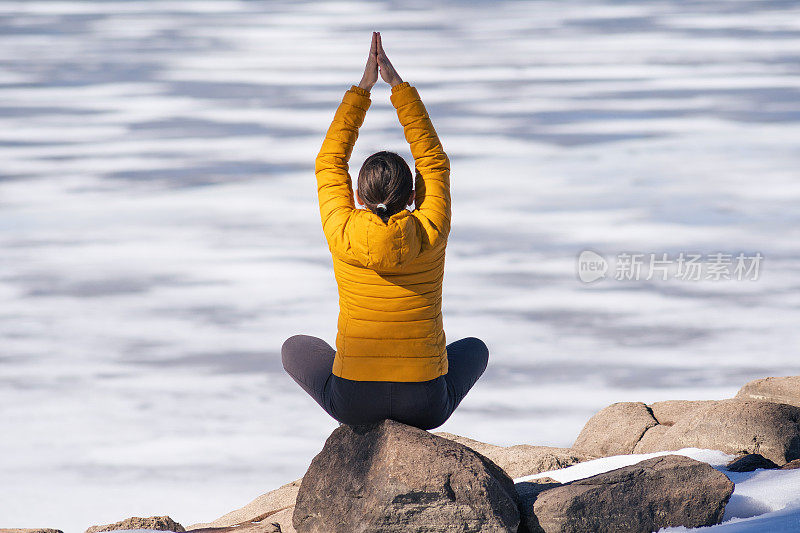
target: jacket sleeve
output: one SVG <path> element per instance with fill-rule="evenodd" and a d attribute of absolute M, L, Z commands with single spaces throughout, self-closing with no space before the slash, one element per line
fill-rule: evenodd
<path fill-rule="evenodd" d="M 368 91 L 354 85 L 346 91 L 323 141 L 315 162 L 315 173 L 317 181 L 317 188 L 322 226 L 331 251 L 346 254 L 349 248 L 347 240 L 346 226 L 355 209 L 352 184 L 348 169 L 348 162 L 366 113 L 371 103 Z"/>
<path fill-rule="evenodd" d="M 406 81 L 393 87 L 390 99 L 396 109 L 399 120 L 404 129 L 405 138 L 409 144 L 415 162 L 416 172 L 415 186 L 416 194 L 414 214 L 420 222 L 422 227 L 425 247 L 434 247 L 446 240 L 449 234 L 451 217 L 450 177 L 450 163 L 417 90 Z"/>

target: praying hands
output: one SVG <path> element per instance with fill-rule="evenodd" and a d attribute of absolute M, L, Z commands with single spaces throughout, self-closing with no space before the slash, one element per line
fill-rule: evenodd
<path fill-rule="evenodd" d="M 373 32 L 370 50 L 363 77 L 358 87 L 370 91 L 377 81 L 379 71 L 382 79 L 392 87 L 404 82 L 403 81 L 389 60 L 382 46 L 381 36 L 379 32 Z"/>

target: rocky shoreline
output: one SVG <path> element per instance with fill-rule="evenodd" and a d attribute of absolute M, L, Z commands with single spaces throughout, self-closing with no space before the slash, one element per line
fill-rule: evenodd
<path fill-rule="evenodd" d="M 390 532 L 506 532 L 535 533 L 625 530 L 645 533 L 671 526 L 698 527 L 719 524 L 735 486 L 724 473 L 700 461 L 677 455 L 665 455 L 564 484 L 549 478 L 515 480 L 603 457 L 696 448 L 716 450 L 739 457 L 726 467 L 731 473 L 765 468 L 800 469 L 800 376 L 762 378 L 745 384 L 734 398 L 708 401 L 623 402 L 607 406 L 588 421 L 570 449 L 531 445 L 499 446 L 444 432 L 428 432 L 389 420 L 369 426 L 341 426 L 334 430 L 302 479 L 288 483 L 213 521 L 184 527 L 167 517 L 132 518 L 113 524 L 90 527 L 87 532 L 146 529 L 164 531 L 273 533 Z M 0 529 L 0 533 L 58 533 L 51 529 Z"/>

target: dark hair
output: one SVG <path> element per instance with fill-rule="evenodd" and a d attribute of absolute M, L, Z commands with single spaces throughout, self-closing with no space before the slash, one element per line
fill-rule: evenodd
<path fill-rule="evenodd" d="M 394 214 L 399 212 L 406 207 L 413 188 L 413 180 L 409 166 L 401 156 L 393 152 L 381 151 L 373 154 L 365 160 L 359 172 L 358 179 L 358 187 L 359 195 L 365 206 L 380 217 L 384 223 Z"/>

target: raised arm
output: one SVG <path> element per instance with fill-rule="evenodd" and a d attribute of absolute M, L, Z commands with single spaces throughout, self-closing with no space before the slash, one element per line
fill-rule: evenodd
<path fill-rule="evenodd" d="M 410 146 L 416 169 L 415 190 L 415 215 L 423 227 L 428 247 L 434 247 L 446 240 L 449 234 L 451 217 L 450 176 L 450 163 L 417 90 L 407 82 L 403 82 L 387 58 L 378 34 L 378 61 L 382 78 L 392 86 L 390 100 L 396 109 L 399 120 L 404 129 L 405 137 Z"/>
<path fill-rule="evenodd" d="M 348 171 L 348 162 L 366 113 L 370 105 L 369 92 L 362 88 L 353 85 L 344 95 L 325 137 L 315 162 L 315 171 L 319 204 L 323 231 L 332 250 L 346 248 L 346 224 L 355 207 L 353 197 L 352 181 Z"/>
<path fill-rule="evenodd" d="M 371 102 L 369 97 L 371 89 L 377 81 L 378 72 L 377 57 L 377 33 L 373 32 L 369 56 L 362 79 L 358 86 L 354 85 L 345 93 L 328 130 L 315 162 L 315 171 L 321 219 L 324 233 L 332 251 L 348 249 L 345 234 L 346 224 L 354 209 L 353 192 L 348 163 L 361 126 Z"/>

